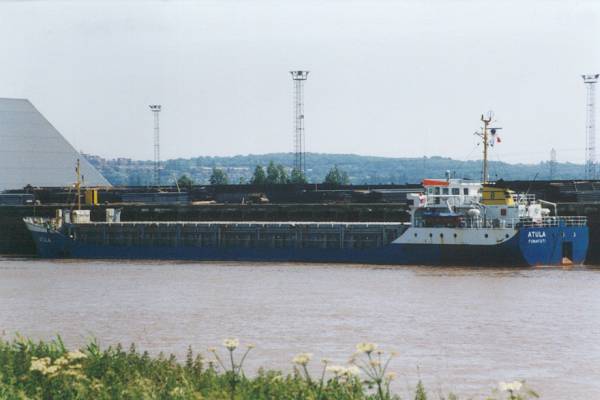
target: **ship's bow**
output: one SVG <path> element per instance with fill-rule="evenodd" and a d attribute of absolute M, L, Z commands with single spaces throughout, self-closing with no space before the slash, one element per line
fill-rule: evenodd
<path fill-rule="evenodd" d="M 37 253 L 40 257 L 51 258 L 65 257 L 67 254 L 65 245 L 66 243 L 62 234 L 56 230 L 45 220 L 35 220 L 31 218 L 24 218 L 24 222 L 31 235 L 36 247 Z"/>

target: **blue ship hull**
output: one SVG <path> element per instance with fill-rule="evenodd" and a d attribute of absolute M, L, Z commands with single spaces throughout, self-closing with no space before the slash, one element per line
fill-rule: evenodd
<path fill-rule="evenodd" d="M 261 262 L 266 261 L 295 262 L 346 263 L 399 265 L 464 266 L 523 266 L 581 264 L 585 261 L 588 245 L 588 228 L 584 226 L 557 226 L 545 227 L 520 228 L 514 237 L 497 245 L 417 244 L 400 244 L 392 243 L 381 248 L 364 249 L 332 248 L 324 249 L 318 248 L 222 247 L 168 246 L 118 246 L 86 244 L 70 238 L 58 231 L 37 229 L 32 231 L 39 255 L 45 258 L 123 259 L 183 260 L 206 261 L 246 261 Z"/>

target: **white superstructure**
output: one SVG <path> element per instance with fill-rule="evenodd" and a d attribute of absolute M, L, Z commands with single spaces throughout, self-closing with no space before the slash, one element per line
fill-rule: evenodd
<path fill-rule="evenodd" d="M 542 202 L 536 200 L 534 195 L 518 194 L 508 189 L 489 184 L 460 179 L 424 179 L 423 184 L 423 193 L 410 193 L 407 197 L 412 226 L 394 243 L 416 244 L 497 245 L 515 236 L 520 226 L 528 226 L 541 225 L 550 226 L 558 221 L 556 217 L 550 216 L 551 210 L 542 206 Z M 554 206 L 551 202 L 546 204 Z"/>

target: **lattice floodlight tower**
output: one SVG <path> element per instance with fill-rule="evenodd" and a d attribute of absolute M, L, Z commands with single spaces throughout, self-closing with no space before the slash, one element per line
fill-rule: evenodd
<path fill-rule="evenodd" d="M 309 71 L 296 70 L 298 71 L 290 71 L 294 84 L 294 101 L 295 115 L 294 126 L 295 130 L 294 137 L 294 169 L 303 174 L 305 174 L 305 152 L 304 119 L 304 81 L 306 81 Z"/>
<path fill-rule="evenodd" d="M 595 128 L 595 86 L 598 80 L 599 74 L 587 74 L 582 76 L 583 80 L 587 87 L 586 106 L 586 156 L 585 175 L 586 179 L 597 179 L 596 171 L 596 156 L 595 141 L 596 137 Z"/>
<path fill-rule="evenodd" d="M 161 105 L 149 105 L 150 109 L 154 116 L 154 168 L 153 172 L 154 184 L 156 186 L 160 186 L 160 151 L 159 128 L 159 114 L 161 110 Z"/>

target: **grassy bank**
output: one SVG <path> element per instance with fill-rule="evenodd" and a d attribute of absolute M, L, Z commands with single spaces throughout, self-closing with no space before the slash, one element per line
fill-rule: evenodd
<path fill-rule="evenodd" d="M 252 353 L 253 345 L 241 347 L 237 339 L 226 339 L 220 349 L 210 348 L 205 356 L 188 351 L 185 361 L 179 362 L 172 356 L 151 357 L 147 352 L 138 352 L 133 344 L 127 351 L 118 346 L 101 349 L 94 341 L 77 351 L 69 351 L 60 339 L 49 342 L 35 342 L 19 337 L 11 341 L 0 341 L 0 399 L 208 399 L 225 400 L 240 399 L 389 400 L 401 398 L 390 391 L 390 384 L 395 377 L 394 373 L 388 370 L 389 362 L 395 355 L 380 351 L 375 344 L 363 343 L 357 344 L 357 351 L 345 365 L 335 365 L 326 360 L 315 361 L 309 353 L 299 354 L 291 360 L 291 373 L 262 369 L 254 376 L 246 376 L 243 368 L 245 359 Z M 537 397 L 535 393 L 525 388 L 521 382 L 502 383 L 491 392 L 490 399 L 525 399 Z M 435 399 L 458 399 L 456 395 L 441 396 L 428 394 L 420 381 L 411 397 L 416 400 Z M 308 372 L 317 368 L 310 363 L 319 363 L 319 373 L 314 376 Z"/>

